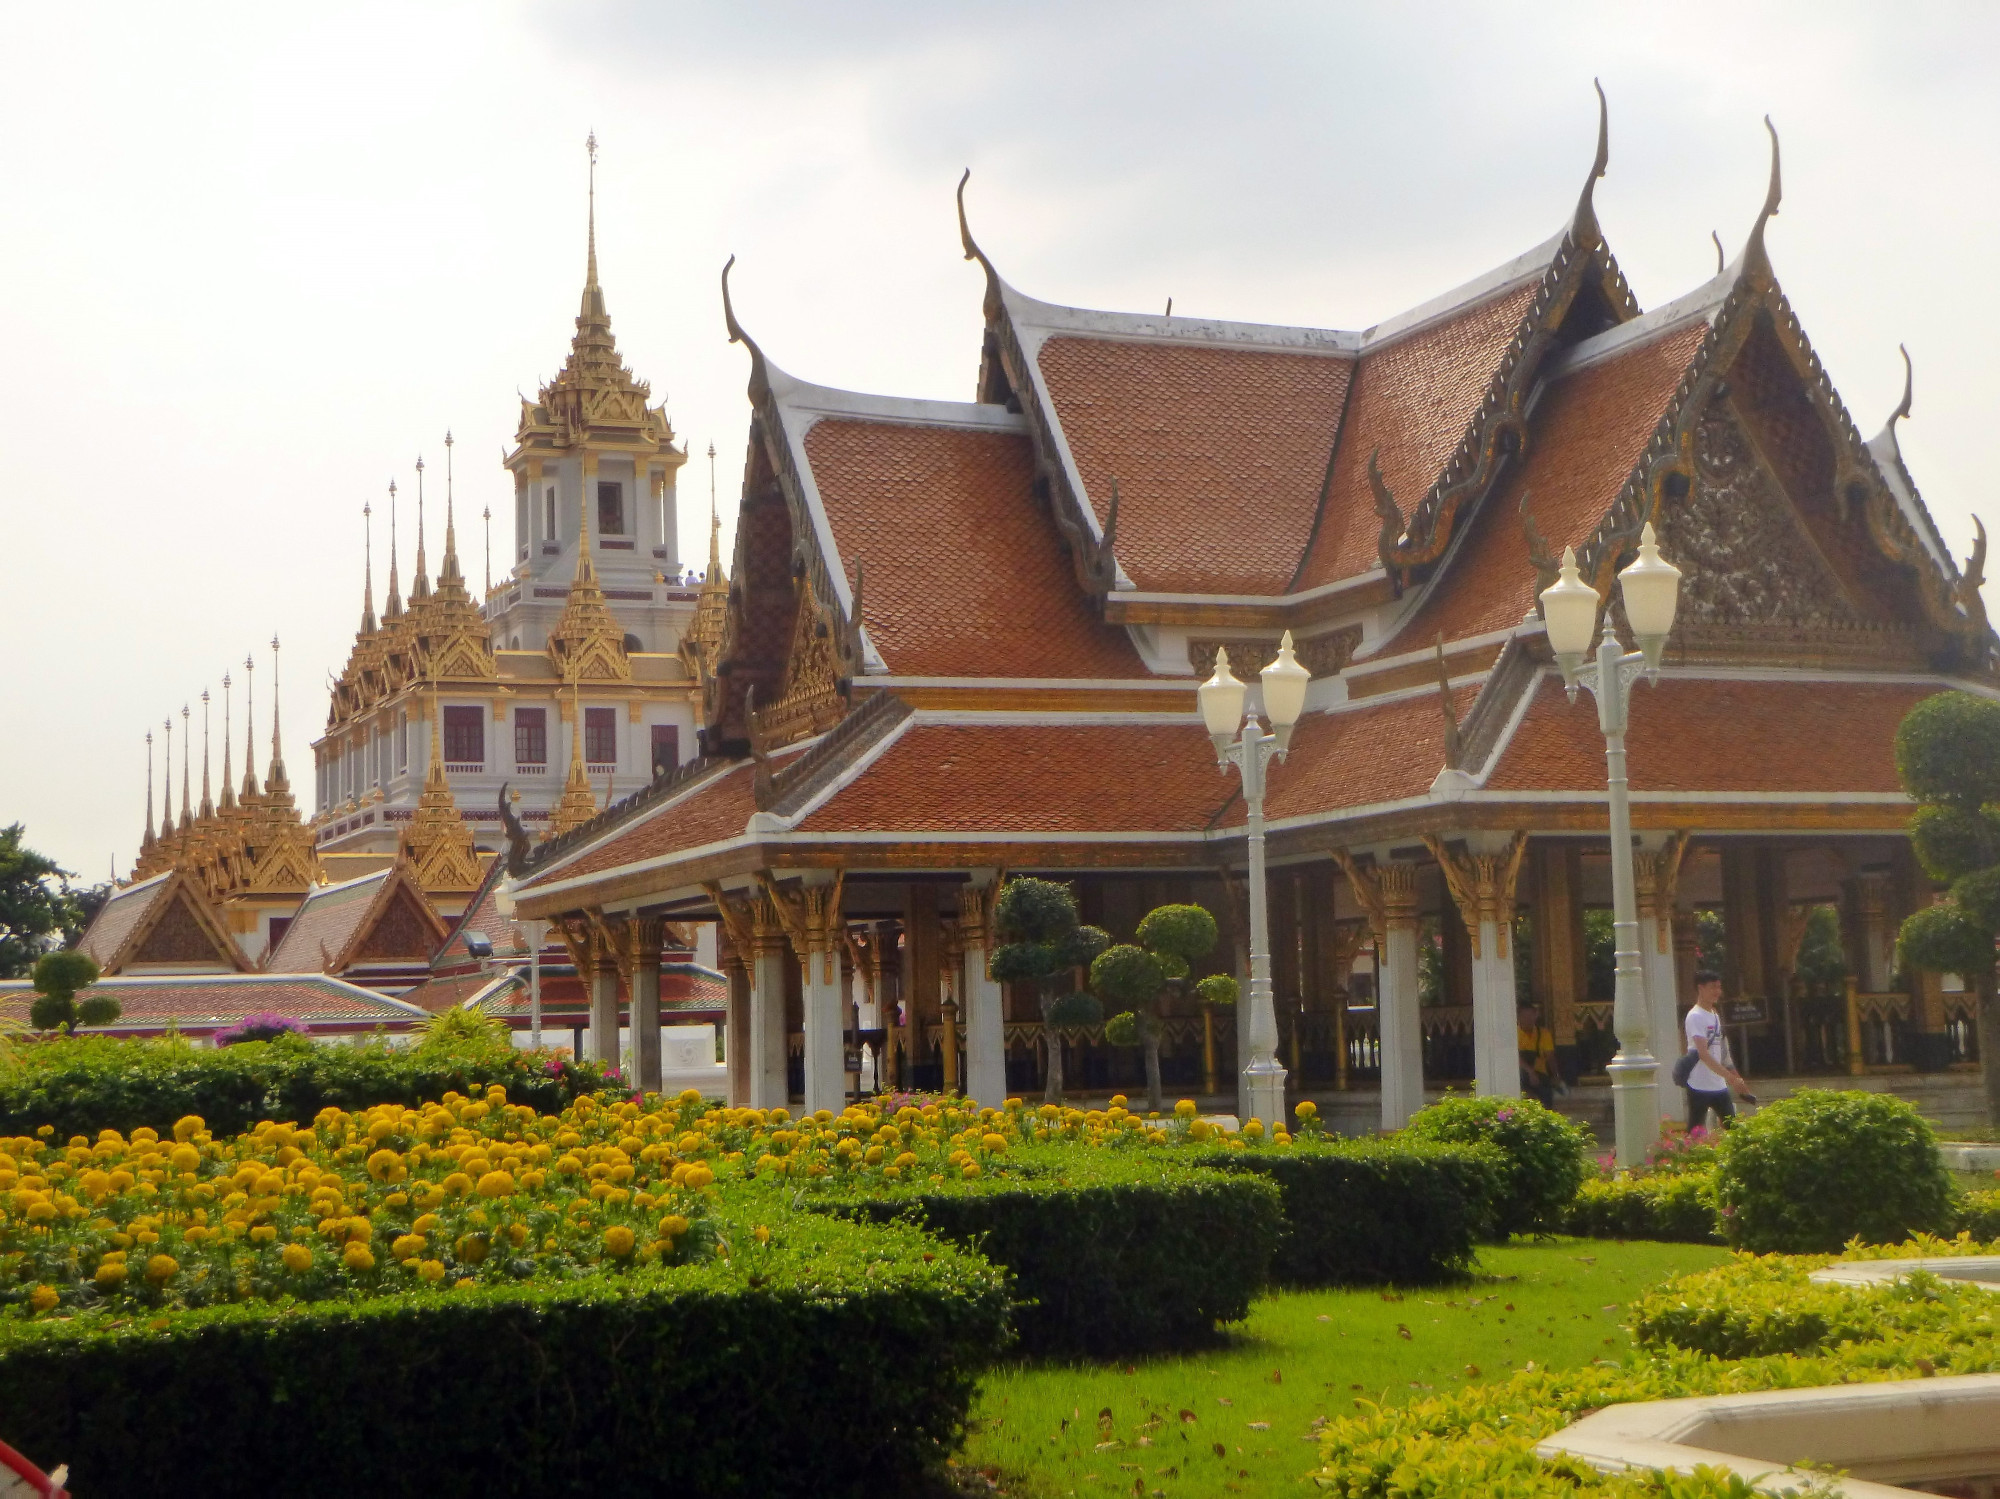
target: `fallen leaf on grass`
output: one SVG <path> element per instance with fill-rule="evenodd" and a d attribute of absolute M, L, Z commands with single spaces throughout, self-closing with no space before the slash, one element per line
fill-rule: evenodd
<path fill-rule="evenodd" d="M 1233 1400 L 1227 1397 L 1217 1397 L 1218 1404 L 1226 1407 L 1233 1405 Z"/>
<path fill-rule="evenodd" d="M 1254 1430 L 1270 1430 L 1270 1423 L 1266 1421 L 1253 1421 L 1246 1423 L 1248 1428 Z"/>
<path fill-rule="evenodd" d="M 1475 1364 L 1467 1364 L 1464 1370 L 1465 1377 L 1469 1379 L 1475 1379 L 1479 1377 L 1481 1372 L 1480 1367 Z"/>
<path fill-rule="evenodd" d="M 1397 1326 L 1397 1333 L 1400 1338 L 1407 1340 L 1413 1340 L 1413 1334 L 1405 1324 L 1399 1323 Z"/>
<path fill-rule="evenodd" d="M 1180 1419 L 1183 1423 L 1190 1424 L 1196 1423 L 1197 1418 L 1194 1412 L 1188 1409 L 1181 1409 L 1178 1413 Z"/>
<path fill-rule="evenodd" d="M 1215 1456 L 1221 1458 L 1226 1456 L 1226 1450 L 1225 1445 L 1219 1442 L 1213 1444 L 1213 1451 Z"/>
<path fill-rule="evenodd" d="M 1329 1323 L 1332 1319 L 1329 1314 L 1319 1314 L 1316 1319 L 1319 1323 Z"/>

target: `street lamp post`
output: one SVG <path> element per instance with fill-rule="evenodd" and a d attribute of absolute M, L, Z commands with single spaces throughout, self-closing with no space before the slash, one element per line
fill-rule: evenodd
<path fill-rule="evenodd" d="M 1277 658 L 1261 670 L 1262 708 L 1273 732 L 1265 733 L 1255 713 L 1244 714 L 1247 686 L 1231 674 L 1226 649 L 1218 649 L 1214 675 L 1197 690 L 1200 710 L 1222 768 L 1234 763 L 1239 770 L 1248 816 L 1251 984 L 1249 997 L 1248 1060 L 1241 1068 L 1238 1109 L 1242 1120 L 1259 1119 L 1274 1133 L 1285 1125 L 1284 1092 L 1286 1070 L 1277 1059 L 1278 1030 L 1275 1016 L 1266 895 L 1264 802 L 1269 762 L 1286 756 L 1291 734 L 1302 712 L 1311 674 L 1295 660 L 1290 631 L 1284 634 Z"/>
<path fill-rule="evenodd" d="M 1539 594 L 1549 639 L 1572 703 L 1580 686 L 1594 694 L 1606 747 L 1616 959 L 1613 1024 L 1620 1050 L 1607 1065 L 1613 1088 L 1617 1164 L 1623 1169 L 1640 1165 L 1659 1134 L 1658 1087 L 1639 946 L 1625 744 L 1631 686 L 1642 673 L 1653 682 L 1676 612 L 1680 571 L 1660 556 L 1651 523 L 1643 528 L 1638 558 L 1619 574 L 1627 620 L 1640 650 L 1622 653 L 1607 608 L 1593 662 L 1586 660 L 1601 601 L 1595 589 L 1579 577 L 1573 548 L 1565 549 L 1559 580 Z"/>
<path fill-rule="evenodd" d="M 542 1044 L 541 969 L 540 956 L 547 923 L 539 920 L 521 919 L 518 924 L 530 946 L 530 1046 L 538 1050 Z M 508 877 L 495 888 L 495 906 L 502 919 L 514 921 L 518 911 L 514 880 Z"/>

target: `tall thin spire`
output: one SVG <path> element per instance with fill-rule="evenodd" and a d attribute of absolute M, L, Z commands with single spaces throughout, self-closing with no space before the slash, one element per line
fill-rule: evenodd
<path fill-rule="evenodd" d="M 162 797 L 163 803 L 160 833 L 162 838 L 170 837 L 173 827 L 171 773 L 172 749 L 172 722 L 170 713 L 163 721 L 164 739 L 164 769 L 162 783 Z"/>
<path fill-rule="evenodd" d="M 493 587 L 491 579 L 491 514 L 490 505 L 482 507 L 482 519 L 484 523 L 484 584 L 485 594 L 490 595 Z"/>
<path fill-rule="evenodd" d="M 588 174 L 588 216 L 586 285 L 583 293 L 579 316 L 586 320 L 605 317 L 602 294 L 599 286 L 595 238 L 594 205 L 594 182 L 597 157 L 597 144 L 593 130 L 588 136 L 586 143 L 589 161 Z"/>
<path fill-rule="evenodd" d="M 233 785 L 231 695 L 232 679 L 227 671 L 222 679 L 225 715 L 224 736 L 224 762 L 221 773 L 221 793 L 218 809 L 225 813 L 234 812 L 237 804 Z"/>
<path fill-rule="evenodd" d="M 270 644 L 273 654 L 273 718 L 270 767 L 266 777 L 266 788 L 275 794 L 288 787 L 282 752 L 281 725 L 281 703 L 278 674 L 278 653 L 281 645 L 275 633 Z"/>
<path fill-rule="evenodd" d="M 716 487 L 716 449 L 712 439 L 707 446 L 711 483 L 711 546 L 706 582 L 714 582 L 720 579 L 721 573 L 719 543 L 719 512 Z"/>
<path fill-rule="evenodd" d="M 418 512 L 418 531 L 415 567 L 415 577 L 410 589 L 410 602 L 414 604 L 428 599 L 432 590 L 426 572 L 424 511 L 424 462 L 420 455 L 416 461 L 418 488 L 417 506 Z"/>
<path fill-rule="evenodd" d="M 242 792 L 242 801 L 247 808 L 259 794 L 254 765 L 255 758 L 253 678 L 254 670 L 254 657 L 247 653 L 244 664 L 246 675 L 246 768 Z"/>
<path fill-rule="evenodd" d="M 372 505 L 364 501 L 364 609 L 361 625 L 361 634 L 372 635 L 378 628 L 373 602 L 372 587 Z"/>
<path fill-rule="evenodd" d="M 211 794 L 210 769 L 210 697 L 209 689 L 204 689 L 199 697 L 204 706 L 204 723 L 203 756 L 204 761 L 203 790 L 200 809 L 200 818 L 206 822 L 215 815 Z"/>
<path fill-rule="evenodd" d="M 153 771 L 153 734 L 149 729 L 145 736 L 146 747 L 147 775 L 145 829 L 142 844 L 142 854 L 151 848 L 155 841 L 154 824 Z"/>
<path fill-rule="evenodd" d="M 192 827 L 192 804 L 189 765 L 191 758 L 191 708 L 185 701 L 182 709 L 183 727 L 183 768 L 182 809 L 179 827 L 184 834 Z"/>
<path fill-rule="evenodd" d="M 455 519 L 453 475 L 453 436 L 448 429 L 444 440 L 447 457 L 447 524 L 444 555 L 438 582 L 440 590 L 451 584 L 462 584 L 462 576 L 457 557 L 455 539 Z"/>
<path fill-rule="evenodd" d="M 403 609 L 400 593 L 397 553 L 396 520 L 396 501 L 397 487 L 393 478 L 388 486 L 390 509 L 390 554 L 388 588 L 388 596 L 384 606 L 383 619 L 387 622 L 392 622 L 401 618 Z"/>

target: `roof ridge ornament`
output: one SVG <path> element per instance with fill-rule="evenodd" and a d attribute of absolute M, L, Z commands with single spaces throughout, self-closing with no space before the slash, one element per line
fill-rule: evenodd
<path fill-rule="evenodd" d="M 1579 198 L 1571 227 L 1572 237 L 1579 245 L 1602 237 L 1594 209 L 1594 187 L 1596 182 L 1605 176 L 1608 163 L 1608 102 L 1600 81 L 1594 78 L 1593 86 L 1597 94 L 1599 106 L 1598 135 L 1593 163 Z"/>
<path fill-rule="evenodd" d="M 1905 368 L 1905 381 L 1902 396 L 1897 406 L 1891 413 L 1886 424 L 1886 429 L 1892 431 L 1896 422 L 1900 419 L 1906 419 L 1911 415 L 1913 402 L 1913 365 L 1906 346 L 1899 343 L 1899 349 Z"/>
<path fill-rule="evenodd" d="M 1781 165 L 1779 139 L 1770 117 L 1766 114 L 1764 121 L 1770 140 L 1771 150 L 1770 173 L 1766 197 L 1747 242 L 1745 256 L 1746 262 L 1753 258 L 1763 262 L 1768 268 L 1768 255 L 1765 244 L 1765 233 L 1767 222 L 1778 214 L 1782 197 Z"/>
<path fill-rule="evenodd" d="M 1712 229 L 1711 238 L 1716 252 L 1717 262 L 1717 276 L 1721 275 L 1726 269 L 1726 258 L 1725 251 L 1718 232 Z"/>
<path fill-rule="evenodd" d="M 753 363 L 747 392 L 753 404 L 761 403 L 770 390 L 766 357 L 757 342 L 743 329 L 734 312 L 729 280 L 736 258 L 732 252 L 721 271 L 721 292 L 726 326 L 730 343 L 744 343 L 751 356 Z"/>
<path fill-rule="evenodd" d="M 1396 551 L 1405 534 L 1405 520 L 1379 468 L 1379 446 L 1371 452 L 1368 464 L 1368 478 L 1374 497 L 1375 512 L 1382 522 L 1378 540 L 1378 556 L 1391 581 L 1397 598 L 1402 594 L 1404 570 L 1397 561 Z"/>
<path fill-rule="evenodd" d="M 965 260 L 976 260 L 986 273 L 987 282 L 983 310 L 989 324 L 999 311 L 1000 303 L 999 291 L 1000 279 L 990 259 L 978 245 L 971 232 L 965 204 L 965 190 L 970 177 L 970 168 L 966 167 L 956 188 L 957 217 Z"/>

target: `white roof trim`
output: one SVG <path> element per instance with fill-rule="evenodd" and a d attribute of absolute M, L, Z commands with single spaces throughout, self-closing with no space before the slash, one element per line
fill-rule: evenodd
<path fill-rule="evenodd" d="M 1917 532 L 1932 560 L 1950 577 L 1959 576 L 1956 561 L 1945 547 L 1932 518 L 1923 504 L 1901 455 L 1892 419 L 1876 437 L 1865 444 L 1885 483 L 1906 518 Z"/>
<path fill-rule="evenodd" d="M 1734 273 L 1727 272 L 1717 275 L 1681 297 L 1564 350 L 1551 353 L 1538 372 L 1538 384 L 1554 381 L 1652 341 L 1697 319 L 1712 324 L 1735 284 Z"/>
<path fill-rule="evenodd" d="M 753 760 L 729 761 L 710 774 L 692 780 L 681 791 L 647 809 L 638 817 L 607 829 L 597 837 L 565 853 L 545 870 L 533 872 L 519 889 L 522 895 L 553 887 L 538 883 L 545 875 L 569 866 L 582 857 L 683 803 L 692 795 L 752 766 Z M 786 749 L 803 749 L 803 745 Z"/>

